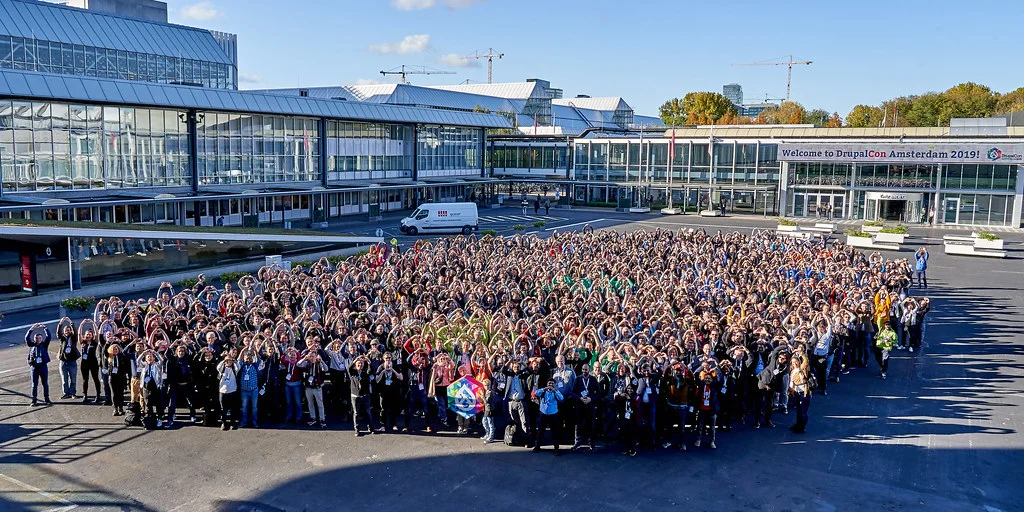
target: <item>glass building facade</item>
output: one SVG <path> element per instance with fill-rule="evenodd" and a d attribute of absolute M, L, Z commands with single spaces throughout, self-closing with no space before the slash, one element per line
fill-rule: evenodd
<path fill-rule="evenodd" d="M 318 181 L 322 178 L 319 166 L 319 133 L 316 119 L 304 117 L 263 115 L 236 113 L 198 112 L 197 117 L 197 131 L 198 176 L 200 185 Z"/>
<path fill-rule="evenodd" d="M 122 50 L 5 35 L 0 35 L 0 69 L 10 69 L 114 79 L 130 80 L 169 84 L 198 85 L 204 87 L 220 89 L 234 89 L 238 86 L 235 69 L 231 64 Z"/>
<path fill-rule="evenodd" d="M 408 125 L 341 121 L 330 120 L 327 124 L 327 169 L 329 182 L 356 179 L 398 178 L 411 178 L 413 167 L 413 127 Z"/>
<path fill-rule="evenodd" d="M 3 192 L 181 186 L 190 184 L 189 147 L 183 111 L 61 103 L 0 100 L 0 164 Z"/>
<path fill-rule="evenodd" d="M 417 129 L 417 166 L 419 175 L 426 177 L 463 175 L 467 170 L 480 172 L 482 168 L 483 130 L 478 128 L 448 126 L 426 125 Z"/>

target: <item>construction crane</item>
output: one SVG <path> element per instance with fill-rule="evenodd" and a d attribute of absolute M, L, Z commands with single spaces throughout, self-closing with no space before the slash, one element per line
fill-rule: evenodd
<path fill-rule="evenodd" d="M 381 70 L 380 74 L 384 76 L 393 75 L 400 75 L 402 84 L 407 84 L 407 75 L 423 75 L 444 74 L 448 75 L 457 73 L 449 71 L 439 70 L 422 66 L 418 67 L 403 65 L 388 71 Z"/>
<path fill-rule="evenodd" d="M 481 54 L 477 52 L 473 55 L 463 57 L 463 59 L 479 59 L 486 58 L 488 63 L 488 79 L 487 83 L 490 84 L 492 83 L 492 70 L 493 58 L 496 57 L 499 59 L 503 58 L 504 53 L 495 53 L 493 48 L 489 48 L 488 54 Z"/>
<path fill-rule="evenodd" d="M 787 78 L 787 88 L 786 101 L 790 101 L 790 96 L 792 69 L 794 65 L 810 65 L 814 61 L 794 61 L 791 54 L 788 61 L 780 62 L 768 62 L 746 63 L 737 63 L 732 65 L 737 66 L 759 66 L 780 65 L 784 65 L 788 67 Z"/>
<path fill-rule="evenodd" d="M 769 98 L 769 97 L 768 93 L 765 93 L 765 96 L 764 103 L 769 103 L 773 101 L 777 101 L 781 102 L 782 101 L 786 101 L 786 99 L 782 98 Z"/>

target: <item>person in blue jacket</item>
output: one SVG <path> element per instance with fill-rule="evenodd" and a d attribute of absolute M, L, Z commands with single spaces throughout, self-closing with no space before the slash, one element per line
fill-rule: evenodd
<path fill-rule="evenodd" d="M 927 288 L 927 277 L 926 273 L 929 254 L 925 247 L 921 247 L 915 254 L 915 278 L 917 282 L 918 288 Z"/>
<path fill-rule="evenodd" d="M 32 384 L 32 406 L 38 406 L 38 390 L 40 382 L 42 382 L 44 402 L 47 406 L 52 404 L 49 396 L 48 373 L 48 365 L 51 359 L 47 350 L 52 337 L 47 329 L 43 324 L 37 323 L 30 327 L 25 336 L 26 344 L 30 350 L 27 359 L 30 369 Z M 36 332 L 37 328 L 41 328 L 43 332 Z"/>

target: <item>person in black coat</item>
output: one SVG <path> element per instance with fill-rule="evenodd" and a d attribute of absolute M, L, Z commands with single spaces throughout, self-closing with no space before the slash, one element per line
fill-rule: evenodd
<path fill-rule="evenodd" d="M 721 381 L 718 368 L 709 361 L 705 361 L 697 373 L 698 383 L 695 395 L 698 431 L 697 439 L 694 446 L 699 448 L 706 434 L 711 448 L 716 450 L 716 427 L 719 404 Z"/>
<path fill-rule="evenodd" d="M 113 416 L 124 416 L 125 391 L 127 387 L 132 370 L 131 362 L 133 358 L 129 355 L 122 354 L 120 345 L 112 343 L 108 346 L 105 366 L 108 370 L 113 399 L 112 403 L 114 409 Z"/>
<path fill-rule="evenodd" d="M 190 419 L 194 424 L 196 420 L 193 374 L 191 363 L 191 357 L 186 346 L 182 344 L 175 347 L 173 356 L 168 359 L 166 363 L 167 382 L 169 394 L 169 405 L 167 419 L 168 428 L 173 426 L 177 404 L 183 400 L 187 402 L 190 413 Z"/>
<path fill-rule="evenodd" d="M 576 416 L 574 444 L 572 450 L 578 450 L 585 442 L 593 452 L 594 446 L 594 429 L 596 417 L 596 405 L 602 399 L 601 388 L 597 379 L 590 372 L 588 364 L 583 364 L 573 386 L 572 396 L 576 401 Z"/>
<path fill-rule="evenodd" d="M 30 327 L 25 336 L 26 345 L 29 347 L 28 362 L 30 369 L 32 384 L 32 406 L 38 406 L 38 387 L 41 382 L 43 388 L 44 404 L 50 405 L 48 378 L 48 365 L 50 358 L 48 351 L 48 347 L 51 340 L 51 336 L 47 328 L 42 324 L 37 323 Z M 38 328 L 42 332 L 33 332 Z"/>
<path fill-rule="evenodd" d="M 764 416 L 763 422 L 754 424 L 756 429 L 762 426 L 774 428 L 774 424 L 771 420 L 773 412 L 773 398 L 775 393 L 786 392 L 783 379 L 789 374 L 789 351 L 776 349 L 772 359 L 764 369 L 758 375 L 758 387 L 761 397 L 761 410 Z"/>

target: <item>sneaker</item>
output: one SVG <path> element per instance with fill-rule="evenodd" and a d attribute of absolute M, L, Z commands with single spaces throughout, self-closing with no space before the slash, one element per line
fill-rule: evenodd
<path fill-rule="evenodd" d="M 77 399 L 82 398 L 78 395 L 76 395 L 74 394 L 69 397 L 72 399 Z"/>
<path fill-rule="evenodd" d="M 628 452 L 628 456 L 633 457 L 634 457 L 637 455 L 637 451 L 634 449 L 633 449 Z"/>
<path fill-rule="evenodd" d="M 686 442 L 681 442 L 679 449 L 684 452 L 687 451 L 687 445 L 684 443 Z"/>
<path fill-rule="evenodd" d="M 33 400 L 30 405 L 32 407 L 36 407 L 40 404 L 35 400 Z"/>
<path fill-rule="evenodd" d="M 770 428 L 775 428 L 776 426 L 773 422 L 769 421 L 766 421 L 764 424 L 765 427 Z"/>
<path fill-rule="evenodd" d="M 61 396 L 61 399 L 69 399 L 71 395 L 65 394 Z"/>
<path fill-rule="evenodd" d="M 173 420 L 168 420 L 164 425 L 165 427 L 169 429 L 174 427 L 174 423 Z M 158 420 L 158 427 L 160 422 Z"/>
<path fill-rule="evenodd" d="M 326 429 L 327 427 L 327 423 L 325 422 L 320 422 L 319 424 L 321 429 Z M 256 428 L 258 428 L 257 426 Z"/>
<path fill-rule="evenodd" d="M 828 396 L 828 393 L 826 389 L 822 389 L 822 395 L 824 396 Z"/>
<path fill-rule="evenodd" d="M 844 369 L 841 372 L 842 375 L 847 375 L 851 373 L 851 370 L 848 368 Z M 838 377 L 836 378 L 838 379 Z M 838 380 L 836 381 L 838 382 Z"/>
<path fill-rule="evenodd" d="M 158 419 L 157 420 L 156 425 L 158 428 L 163 427 L 164 423 L 162 420 Z M 167 425 L 170 426 L 170 423 Z"/>
<path fill-rule="evenodd" d="M 194 416 L 190 416 L 190 420 L 192 423 L 196 423 L 198 422 L 196 416 L 192 415 Z"/>
<path fill-rule="evenodd" d="M 909 350 L 910 353 L 913 353 L 914 352 L 914 348 L 912 347 L 910 347 Z"/>
<path fill-rule="evenodd" d="M 88 396 L 87 395 L 83 397 L 82 401 L 83 405 L 85 403 L 90 403 L 90 400 Z"/>
<path fill-rule="evenodd" d="M 696 445 L 694 446 L 699 448 L 701 445 L 701 440 L 699 439 L 693 444 Z"/>
<path fill-rule="evenodd" d="M 354 438 L 355 437 L 357 438 L 362 437 L 362 433 L 358 431 L 357 430 L 354 434 Z"/>
<path fill-rule="evenodd" d="M 44 404 L 48 406 L 53 405 L 53 404 L 50 399 L 49 400 L 48 398 L 44 400 Z"/>
<path fill-rule="evenodd" d="M 255 429 L 259 429 L 259 425 L 257 423 L 253 422 L 251 425 L 252 428 Z"/>
<path fill-rule="evenodd" d="M 753 428 L 755 429 L 759 429 L 761 426 L 761 424 L 759 423 L 754 423 Z"/>
<path fill-rule="evenodd" d="M 788 407 L 784 406 L 782 406 L 780 410 L 781 414 L 786 415 L 788 414 Z"/>
<path fill-rule="evenodd" d="M 835 383 L 839 383 L 840 379 L 839 375 L 836 375 L 833 379 L 833 380 Z"/>
<path fill-rule="evenodd" d="M 881 375 L 881 377 L 884 381 L 887 377 L 887 376 L 885 372 L 884 371 Z"/>
<path fill-rule="evenodd" d="M 662 444 L 662 447 L 665 449 L 671 448 L 672 444 L 671 442 L 666 442 Z"/>
<path fill-rule="evenodd" d="M 307 422 L 307 426 L 311 427 L 316 426 L 318 422 L 314 420 L 310 420 L 312 421 Z"/>
<path fill-rule="evenodd" d="M 227 423 L 223 423 L 221 428 L 223 431 L 227 431 L 231 428 L 230 427 Z"/>
<path fill-rule="evenodd" d="M 716 443 L 713 441 L 709 444 L 709 448 L 713 449 L 717 449 Z"/>
<path fill-rule="evenodd" d="M 112 414 L 112 416 L 119 416 L 119 411 L 115 409 Z"/>

